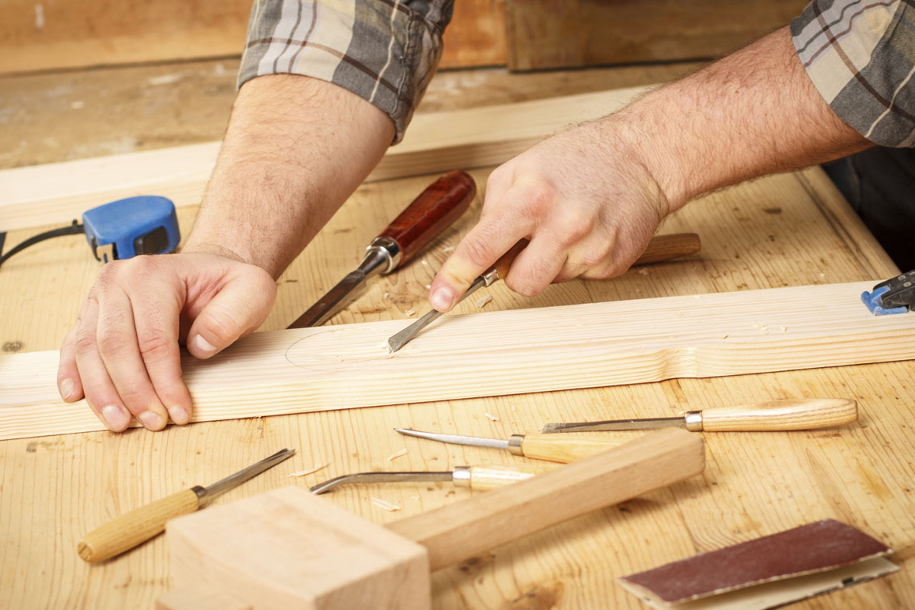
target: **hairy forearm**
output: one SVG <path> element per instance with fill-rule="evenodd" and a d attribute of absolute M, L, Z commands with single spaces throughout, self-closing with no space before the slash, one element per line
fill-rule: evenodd
<path fill-rule="evenodd" d="M 393 124 L 385 114 L 356 95 L 324 81 L 293 75 L 271 75 L 253 79 L 243 86 L 237 98 L 224 142 L 196 222 L 183 251 L 215 253 L 259 266 L 277 278 L 365 178 L 384 153 L 394 134 Z"/>
<path fill-rule="evenodd" d="M 615 119 L 623 121 L 643 160 L 665 194 L 672 211 L 701 194 L 759 176 L 801 168 L 837 158 L 868 148 L 871 144 L 837 117 L 814 88 L 797 57 L 787 26 L 688 77 L 653 92 L 621 112 Z"/>

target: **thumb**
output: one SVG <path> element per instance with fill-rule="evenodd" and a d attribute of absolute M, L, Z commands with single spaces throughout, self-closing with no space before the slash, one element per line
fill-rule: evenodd
<path fill-rule="evenodd" d="M 272 307 L 276 297 L 276 284 L 268 273 L 259 267 L 247 266 L 230 277 L 222 287 L 200 312 L 190 327 L 187 338 L 187 349 L 193 356 L 203 359 L 211 357 L 230 345 L 239 338 L 253 332 L 264 322 Z"/>

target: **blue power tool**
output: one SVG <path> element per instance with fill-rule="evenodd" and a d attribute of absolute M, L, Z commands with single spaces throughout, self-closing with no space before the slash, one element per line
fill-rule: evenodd
<path fill-rule="evenodd" d="M 171 200 L 158 196 L 135 196 L 108 203 L 86 211 L 82 216 L 83 224 L 75 222 L 70 226 L 46 232 L 25 240 L 0 258 L 0 264 L 16 253 L 36 243 L 54 237 L 84 233 L 96 259 L 104 263 L 114 260 L 130 258 L 137 255 L 173 252 L 181 241 L 175 208 Z"/>
<path fill-rule="evenodd" d="M 864 291 L 861 296 L 863 302 L 874 315 L 881 315 L 901 313 L 915 310 L 915 270 L 913 270 L 875 285 L 871 292 Z"/>

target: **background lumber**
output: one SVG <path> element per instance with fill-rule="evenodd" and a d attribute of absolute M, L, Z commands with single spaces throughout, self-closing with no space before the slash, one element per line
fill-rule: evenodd
<path fill-rule="evenodd" d="M 395 354 L 389 354 L 385 340 L 404 326 L 400 320 L 253 334 L 206 362 L 187 357 L 182 369 L 195 403 L 194 422 L 335 409 L 470 398 L 651 382 L 677 378 L 699 378 L 915 359 L 915 315 L 872 316 L 858 297 L 880 279 L 869 282 L 709 294 L 497 312 L 443 318 Z M 19 438 L 105 429 L 84 403 L 66 404 L 60 400 L 54 383 L 58 352 L 38 352 L 0 357 L 0 384 L 6 389 L 0 401 L 0 438 Z"/>
<path fill-rule="evenodd" d="M 198 204 L 218 154 L 219 142 L 178 147 L 0 171 L 0 231 L 68 222 L 86 210 L 106 202 L 134 195 L 153 194 L 171 198 L 178 207 Z M 493 165 L 506 161 L 541 139 L 569 124 L 603 116 L 619 109 L 648 88 L 636 87 L 463 110 L 425 113 L 415 118 L 406 137 L 400 145 L 391 148 L 369 177 L 370 181 Z"/>
<path fill-rule="evenodd" d="M 608 1 L 602 0 L 506 0 L 505 14 L 509 69 L 528 70 L 651 61 L 705 58 L 721 56 L 786 24 L 804 8 L 807 0 L 753 0 L 738 2 L 715 0 L 695 0 L 688 2 L 673 0 Z"/>

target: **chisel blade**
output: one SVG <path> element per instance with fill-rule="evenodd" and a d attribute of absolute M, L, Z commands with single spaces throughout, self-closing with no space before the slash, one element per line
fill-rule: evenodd
<path fill-rule="evenodd" d="M 674 417 L 672 418 L 652 418 L 617 420 L 589 422 L 549 423 L 544 426 L 541 432 L 545 434 L 567 432 L 610 431 L 654 429 L 672 427 L 687 427 L 684 417 Z"/>
<path fill-rule="evenodd" d="M 398 428 L 394 428 L 395 431 L 403 435 L 446 443 L 453 444 L 501 449 L 509 449 L 509 441 L 506 439 L 497 439 L 482 437 L 436 433 L 419 431 L 410 429 Z"/>
<path fill-rule="evenodd" d="M 452 481 L 454 477 L 453 471 L 431 472 L 415 471 L 417 472 L 375 472 L 359 473 L 339 476 L 311 487 L 310 491 L 315 494 L 322 494 L 336 487 L 343 485 L 362 483 L 380 483 Z"/>
<path fill-rule="evenodd" d="M 357 296 L 358 292 L 365 284 L 367 276 L 363 271 L 357 269 L 348 274 L 287 328 L 302 328 L 318 326 L 322 324 L 337 313 Z"/>

